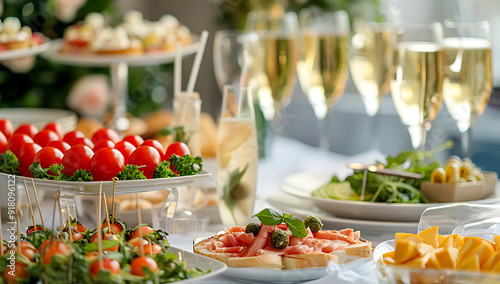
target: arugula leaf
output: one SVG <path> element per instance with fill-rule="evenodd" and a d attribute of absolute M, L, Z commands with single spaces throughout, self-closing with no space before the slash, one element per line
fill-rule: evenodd
<path fill-rule="evenodd" d="M 102 246 L 104 250 L 107 249 L 108 249 L 120 244 L 120 241 L 118 240 L 102 240 Z M 83 248 L 85 252 L 90 252 L 99 250 L 98 249 L 98 243 L 96 242 L 94 243 L 90 243 L 86 244 Z"/>
<path fill-rule="evenodd" d="M 17 158 L 14 153 L 9 150 L 8 150 L 4 153 L 0 154 L 0 172 L 1 172 L 9 174 L 19 174 L 18 168 L 20 164 Z"/>

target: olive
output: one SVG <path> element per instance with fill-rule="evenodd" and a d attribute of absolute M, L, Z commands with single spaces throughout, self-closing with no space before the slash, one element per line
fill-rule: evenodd
<path fill-rule="evenodd" d="M 259 224 L 250 222 L 252 223 L 248 223 L 246 227 L 245 228 L 245 233 L 253 233 L 254 236 L 257 236 L 259 233 L 261 226 Z"/>
<path fill-rule="evenodd" d="M 284 231 L 280 229 L 276 229 L 271 235 L 271 243 L 272 247 L 279 249 L 282 249 L 288 246 L 289 244 L 289 238 L 285 231 Z"/>
<path fill-rule="evenodd" d="M 309 227 L 311 232 L 318 232 L 323 226 L 323 224 L 319 218 L 315 216 L 307 216 L 304 220 L 304 224 L 306 228 Z"/>

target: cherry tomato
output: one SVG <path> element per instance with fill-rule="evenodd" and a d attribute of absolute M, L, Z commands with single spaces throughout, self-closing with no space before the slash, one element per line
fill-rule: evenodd
<path fill-rule="evenodd" d="M 103 258 L 102 263 L 103 270 L 111 272 L 112 274 L 119 275 L 121 270 L 119 262 L 117 260 L 108 258 Z M 97 277 L 98 272 L 101 270 L 99 260 L 95 260 L 91 265 L 89 269 L 90 269 L 90 273 L 95 277 Z"/>
<path fill-rule="evenodd" d="M 145 254 L 147 255 L 152 254 L 157 254 L 161 253 L 161 246 L 159 245 L 150 243 L 149 241 L 143 238 L 134 238 L 128 241 L 127 243 L 132 246 L 137 247 L 137 252 L 140 252 L 140 248 L 142 245 L 144 253 Z"/>
<path fill-rule="evenodd" d="M 35 134 L 36 134 L 40 131 L 33 125 L 28 123 L 22 123 L 24 124 L 20 124 L 14 132 L 14 134 L 19 133 L 23 133 L 27 135 L 32 138 L 34 138 Z"/>
<path fill-rule="evenodd" d="M 20 165 L 18 169 L 19 171 L 23 176 L 32 177 L 32 175 L 30 171 L 29 170 L 30 165 L 33 163 L 33 160 L 35 156 L 42 148 L 42 147 L 35 143 L 25 143 L 21 148 L 19 153 L 18 158 Z"/>
<path fill-rule="evenodd" d="M 105 148 L 95 152 L 90 162 L 90 170 L 93 176 L 95 181 L 102 180 L 106 181 L 110 180 L 123 170 L 125 164 L 123 155 L 117 150 L 112 148 Z"/>
<path fill-rule="evenodd" d="M 161 163 L 161 157 L 158 151 L 154 147 L 148 146 L 140 146 L 132 153 L 129 159 L 129 164 L 136 165 L 140 167 L 146 177 L 150 179 L 153 178 L 153 172 L 160 161 Z"/>
<path fill-rule="evenodd" d="M 159 152 L 162 159 L 163 161 L 163 155 L 164 157 L 165 150 L 163 146 L 158 140 L 154 139 L 148 139 L 144 141 L 141 146 L 151 146 L 153 147 Z"/>
<path fill-rule="evenodd" d="M 72 224 L 73 228 L 79 232 L 84 233 L 82 232 L 87 232 L 87 228 L 80 223 L 76 221 L 73 221 Z"/>
<path fill-rule="evenodd" d="M 53 242 L 57 242 L 57 238 L 53 237 L 51 239 L 47 239 L 43 242 L 40 245 L 38 250 L 40 254 L 43 254 L 44 253 L 46 248 L 49 243 Z"/>
<path fill-rule="evenodd" d="M 52 147 L 45 147 L 36 153 L 33 159 L 33 162 L 39 162 L 44 169 L 49 167 L 54 164 L 58 164 L 62 163 L 62 159 L 64 155 L 61 151 L 56 148 Z"/>
<path fill-rule="evenodd" d="M 45 264 L 50 264 L 52 258 L 56 255 L 68 255 L 70 254 L 70 250 L 67 244 L 61 241 L 52 240 L 54 241 L 48 243 L 44 248 L 45 249 L 41 252 L 42 258 L 42 263 Z"/>
<path fill-rule="evenodd" d="M 7 144 L 7 150 L 9 150 L 13 152 L 16 156 L 17 157 L 19 156 L 20 150 L 23 145 L 27 143 L 34 143 L 33 139 L 27 135 L 23 133 L 17 133 L 13 135 L 12 135 Z"/>
<path fill-rule="evenodd" d="M 116 234 L 119 234 L 124 230 L 122 226 L 118 223 L 113 223 L 110 225 L 111 231 L 112 232 Z M 106 222 L 105 221 L 102 225 L 102 228 L 106 228 L 108 227 L 108 223 Z"/>
<path fill-rule="evenodd" d="M 139 238 L 141 235 L 139 234 L 139 230 L 141 231 L 142 235 L 143 236 L 147 235 L 153 232 L 155 232 L 155 230 L 151 228 L 151 227 L 147 225 L 144 225 L 140 227 L 136 229 L 135 229 L 131 236 L 131 239 L 135 238 Z"/>
<path fill-rule="evenodd" d="M 93 151 L 96 152 L 101 149 L 106 148 L 114 148 L 115 144 L 115 143 L 110 140 L 106 139 L 102 139 L 98 141 L 94 144 L 94 146 Z"/>
<path fill-rule="evenodd" d="M 63 134 L 63 130 L 61 124 L 57 122 L 52 121 L 50 122 L 49 122 L 45 125 L 44 130 L 51 130 L 57 134 L 59 138 L 59 140 L 62 140 L 64 135 Z"/>
<path fill-rule="evenodd" d="M 146 267 L 154 273 L 158 272 L 158 266 L 154 259 L 151 258 L 146 256 L 142 257 L 139 256 L 134 259 L 131 263 L 131 273 L 135 275 L 141 276 L 145 276 L 145 271 L 144 273 L 143 267 Z"/>
<path fill-rule="evenodd" d="M 71 148 L 70 144 L 67 143 L 61 140 L 57 140 L 59 141 L 52 141 L 47 144 L 47 146 L 52 147 L 54 147 L 58 149 L 64 154 Z"/>
<path fill-rule="evenodd" d="M 45 129 L 35 134 L 35 136 L 33 138 L 34 142 L 38 144 L 43 147 L 46 147 L 48 144 L 49 143 L 53 141 L 59 141 L 60 139 L 58 135 L 53 131 L 51 130 Z"/>
<path fill-rule="evenodd" d="M 144 141 L 142 137 L 138 135 L 129 135 L 125 137 L 124 136 L 123 140 L 128 142 L 135 146 L 136 148 L 142 145 Z"/>
<path fill-rule="evenodd" d="M 72 146 L 78 145 L 80 144 L 85 145 L 92 149 L 93 149 L 95 145 L 94 144 L 91 140 L 85 137 L 77 137 L 79 138 L 75 138 L 70 144 Z"/>
<path fill-rule="evenodd" d="M 102 237 L 103 240 L 112 240 L 116 241 L 120 239 L 114 233 L 110 232 L 106 232 Z M 119 245 L 117 245 L 107 249 L 104 249 L 104 251 L 118 251 L 119 247 Z M 91 241 L 92 242 L 94 243 L 98 241 L 98 236 L 97 232 L 92 236 Z"/>
<path fill-rule="evenodd" d="M 21 254 L 27 257 L 28 259 L 33 260 L 35 254 L 38 252 L 34 245 L 28 242 L 21 242 Z"/>
<path fill-rule="evenodd" d="M 121 152 L 124 157 L 125 161 L 125 165 L 129 163 L 129 159 L 131 155 L 136 149 L 136 147 L 130 143 L 126 141 L 119 141 L 114 147 L 114 148 Z"/>
<path fill-rule="evenodd" d="M 190 151 L 188 147 L 185 143 L 181 142 L 174 142 L 168 146 L 166 151 L 165 154 L 165 160 L 167 160 L 173 155 L 171 154 L 175 154 L 179 156 L 190 155 Z"/>
<path fill-rule="evenodd" d="M 28 235 L 36 231 L 40 231 L 43 230 L 43 227 L 38 225 L 36 226 L 37 227 L 29 226 L 27 231 L 26 234 Z"/>
<path fill-rule="evenodd" d="M 1 131 L 0 133 L 0 153 L 4 153 L 7 149 L 7 145 L 8 141 L 4 134 Z"/>
<path fill-rule="evenodd" d="M 102 139 L 107 139 L 112 141 L 115 143 L 119 142 L 121 140 L 119 136 L 114 130 L 107 128 L 102 128 L 94 133 L 92 136 L 92 142 L 95 143 Z"/>
<path fill-rule="evenodd" d="M 2 276 L 5 283 L 19 283 L 19 280 L 22 279 L 26 278 L 30 275 L 29 274 L 26 268 L 27 266 L 26 264 L 20 261 L 15 261 L 14 268 L 15 269 L 11 271 L 11 267 L 9 266 L 2 272 Z"/>
<path fill-rule="evenodd" d="M 14 128 L 12 122 L 9 120 L 5 118 L 1 119 L 0 120 L 0 132 L 2 132 L 5 136 L 7 140 L 12 136 L 14 132 Z"/>
<path fill-rule="evenodd" d="M 83 138 L 85 137 L 84 133 L 78 130 L 74 130 L 74 131 L 69 132 L 64 135 L 63 137 L 63 141 L 71 145 L 72 145 L 72 141 L 76 138 Z"/>
<path fill-rule="evenodd" d="M 62 159 L 62 163 L 64 167 L 63 172 L 64 173 L 71 177 L 78 169 L 90 170 L 90 162 L 92 157 L 94 153 L 89 147 L 85 145 L 80 144 L 72 147 L 65 153 Z"/>

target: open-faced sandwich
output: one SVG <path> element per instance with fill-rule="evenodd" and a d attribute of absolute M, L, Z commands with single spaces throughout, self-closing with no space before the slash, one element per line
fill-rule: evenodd
<path fill-rule="evenodd" d="M 223 232 L 194 244 L 194 252 L 223 262 L 232 267 L 255 267 L 287 270 L 326 266 L 330 261 L 340 264 L 360 258 L 370 257 L 372 253 L 372 243 L 362 239 L 359 231 L 354 231 L 349 228 L 341 230 L 321 230 L 323 225 L 319 218 L 312 216 L 308 216 L 303 221 L 288 214 L 281 214 L 271 209 L 266 209 L 255 215 L 262 223 L 249 223 L 246 227 L 240 226 L 228 228 Z"/>

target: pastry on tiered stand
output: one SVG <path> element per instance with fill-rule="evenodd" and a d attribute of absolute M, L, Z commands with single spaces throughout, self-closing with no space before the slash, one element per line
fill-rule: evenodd
<path fill-rule="evenodd" d="M 61 53 L 92 53 L 92 43 L 96 38 L 99 32 L 105 28 L 105 21 L 103 15 L 99 13 L 89 13 L 85 18 L 83 22 L 74 25 L 67 28 L 64 33 L 63 44 L 61 48 Z"/>
<path fill-rule="evenodd" d="M 137 55 L 141 55 L 143 52 L 143 46 L 141 42 L 137 39 L 130 39 L 127 35 L 126 31 L 121 27 L 114 28 L 107 28 L 99 33 L 97 37 L 93 43 L 92 48 L 95 52 L 99 54 L 114 55 L 120 54 Z"/>
<path fill-rule="evenodd" d="M 25 26 L 21 27 L 21 24 L 18 18 L 12 17 L 7 17 L 3 22 L 3 24 L 0 20 L 0 50 L 11 50 L 29 48 L 29 47 L 39 45 L 43 43 L 43 37 L 37 33 L 32 33 L 31 27 Z"/>

